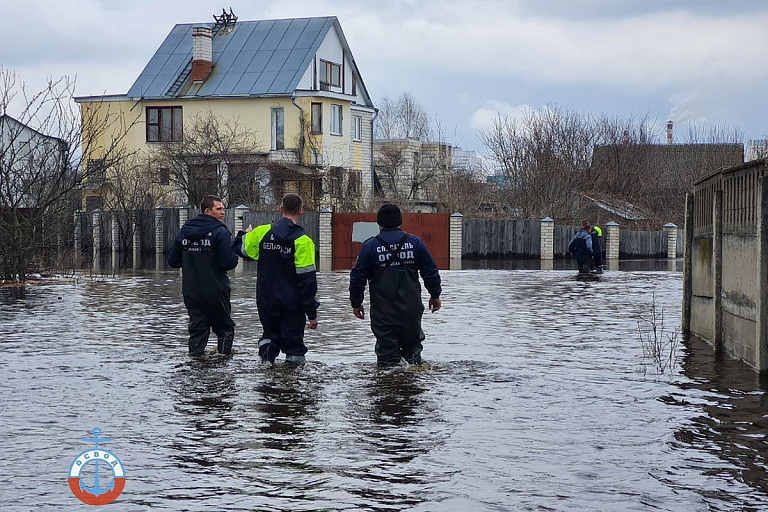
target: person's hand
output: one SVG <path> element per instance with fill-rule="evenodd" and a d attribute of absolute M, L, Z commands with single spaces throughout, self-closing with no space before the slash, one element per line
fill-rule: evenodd
<path fill-rule="evenodd" d="M 356 317 L 361 319 L 365 319 L 365 314 L 363 306 L 361 304 L 361 306 L 357 308 L 353 308 L 353 312 Z"/>
<path fill-rule="evenodd" d="M 253 229 L 251 224 L 249 224 L 248 228 L 244 231 L 247 233 L 247 232 L 251 232 Z"/>
<path fill-rule="evenodd" d="M 429 301 L 429 307 L 432 313 L 433 313 L 441 309 L 441 299 L 439 298 L 430 298 Z"/>
<path fill-rule="evenodd" d="M 313 320 L 309 320 L 308 328 L 311 329 L 317 329 L 318 325 L 318 320 L 316 319 L 311 319 Z"/>

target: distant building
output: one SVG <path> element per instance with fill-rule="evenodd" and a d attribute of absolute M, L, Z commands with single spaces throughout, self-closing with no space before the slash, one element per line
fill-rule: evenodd
<path fill-rule="evenodd" d="M 613 205 L 613 209 L 628 212 L 628 220 L 635 220 L 633 212 L 643 212 L 639 216 L 651 223 L 683 222 L 685 195 L 696 180 L 723 167 L 729 167 L 744 162 L 744 145 L 737 143 L 662 144 L 622 143 L 594 146 L 587 184 L 584 188 L 589 203 L 596 204 L 595 199 L 602 205 Z"/>
<path fill-rule="evenodd" d="M 482 169 L 482 161 L 476 150 L 463 150 L 457 146 L 453 152 L 453 167 L 456 169 L 460 169 L 465 170 L 472 174 L 479 173 Z"/>
<path fill-rule="evenodd" d="M 454 148 L 449 144 L 441 142 L 429 142 L 410 139 L 374 139 L 374 175 L 376 198 L 412 204 L 417 211 L 424 211 L 427 205 L 436 208 L 440 181 L 446 179 L 452 171 L 454 159 Z"/>
<path fill-rule="evenodd" d="M 37 207 L 35 191 L 55 180 L 61 180 L 63 172 L 69 167 L 68 158 L 68 147 L 67 142 L 59 138 L 43 134 L 10 116 L 4 113 L 0 118 L 0 185 L 2 189 L 1 195 L 5 206 L 13 208 L 32 208 Z"/>
<path fill-rule="evenodd" d="M 768 139 L 756 139 L 748 140 L 746 147 L 746 152 L 745 161 L 750 161 L 768 157 Z"/>

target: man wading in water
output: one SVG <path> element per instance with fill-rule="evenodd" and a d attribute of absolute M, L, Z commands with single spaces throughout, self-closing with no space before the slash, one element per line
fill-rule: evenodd
<path fill-rule="evenodd" d="M 441 280 L 437 267 L 421 238 L 401 231 L 402 217 L 399 206 L 388 204 L 380 208 L 377 215 L 377 222 L 380 227 L 380 234 L 365 241 L 350 275 L 350 298 L 354 315 L 362 320 L 366 317 L 362 305 L 366 283 L 370 281 L 371 327 L 377 341 L 375 349 L 379 366 L 392 366 L 400 364 L 404 360 L 405 364 L 421 364 L 422 343 L 425 337 L 420 325 L 425 306 L 421 300 L 421 288 L 418 277 L 419 272 L 430 295 L 429 304 L 432 313 L 441 309 Z"/>
<path fill-rule="evenodd" d="M 202 199 L 201 206 L 203 213 L 185 223 L 179 232 L 169 255 L 168 264 L 174 268 L 182 268 L 182 293 L 189 317 L 189 354 L 195 356 L 203 355 L 212 329 L 218 338 L 217 351 L 222 354 L 230 354 L 233 342 L 235 322 L 231 319 L 230 282 L 226 272 L 235 268 L 238 262 L 238 257 L 231 249 L 231 235 L 226 225 L 222 223 L 225 213 L 223 203 L 219 197 L 210 195 Z"/>

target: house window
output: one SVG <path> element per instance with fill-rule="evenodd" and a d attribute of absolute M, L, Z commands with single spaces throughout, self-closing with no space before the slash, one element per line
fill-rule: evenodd
<path fill-rule="evenodd" d="M 357 90 L 356 84 L 357 80 L 355 79 L 353 75 L 352 82 L 352 89 L 351 94 L 354 96 L 358 95 L 357 94 L 356 88 Z"/>
<path fill-rule="evenodd" d="M 160 185 L 169 185 L 170 183 L 170 169 L 166 168 L 160 168 L 158 174 L 158 181 Z"/>
<path fill-rule="evenodd" d="M 334 135 L 342 135 L 342 106 L 333 104 L 331 106 L 331 118 L 330 133 Z"/>
<path fill-rule="evenodd" d="M 353 116 L 352 137 L 354 141 L 361 141 L 362 135 L 362 118 L 359 116 Z"/>
<path fill-rule="evenodd" d="M 314 134 L 322 134 L 322 103 L 311 103 L 311 132 Z"/>
<path fill-rule="evenodd" d="M 182 107 L 146 107 L 146 142 L 178 142 L 182 141 Z"/>
<path fill-rule="evenodd" d="M 332 62 L 321 60 L 320 73 L 320 83 L 335 87 L 341 87 L 341 65 Z"/>
<path fill-rule="evenodd" d="M 284 112 L 283 108 L 272 108 L 272 119 L 271 123 L 272 135 L 272 143 L 271 150 L 281 150 L 285 149 L 284 138 Z"/>
<path fill-rule="evenodd" d="M 104 159 L 89 159 L 86 167 L 87 181 L 90 185 L 99 186 L 103 184 L 106 180 L 106 167 Z"/>

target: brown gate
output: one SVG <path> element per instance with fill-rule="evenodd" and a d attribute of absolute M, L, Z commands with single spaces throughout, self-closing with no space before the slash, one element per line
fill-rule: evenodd
<path fill-rule="evenodd" d="M 376 223 L 376 213 L 334 213 L 332 222 L 333 230 L 333 270 L 339 270 L 352 269 L 364 240 L 379 233 Z M 449 214 L 437 213 L 415 213 L 413 214 L 403 214 L 403 224 L 400 229 L 419 237 L 424 241 L 438 268 L 442 270 L 449 269 Z"/>

